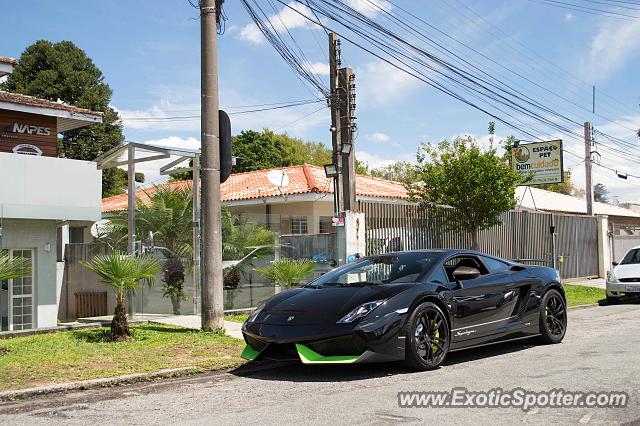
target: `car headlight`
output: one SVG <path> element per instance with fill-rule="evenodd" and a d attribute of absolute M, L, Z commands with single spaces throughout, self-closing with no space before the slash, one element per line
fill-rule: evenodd
<path fill-rule="evenodd" d="M 609 271 L 607 275 L 607 282 L 612 283 L 619 283 L 619 281 L 617 277 L 615 275 L 613 271 Z"/>
<path fill-rule="evenodd" d="M 359 306 L 350 312 L 345 316 L 336 323 L 350 323 L 367 315 L 373 310 L 385 302 L 385 300 L 374 301 L 365 303 Z"/>
<path fill-rule="evenodd" d="M 247 320 L 247 322 L 253 322 L 256 318 L 261 312 L 265 306 L 266 302 L 263 302 L 250 314 Z"/>

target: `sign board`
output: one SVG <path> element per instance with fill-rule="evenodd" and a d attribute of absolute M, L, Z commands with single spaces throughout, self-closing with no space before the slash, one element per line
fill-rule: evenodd
<path fill-rule="evenodd" d="M 512 148 L 512 163 L 515 170 L 531 179 L 524 184 L 529 185 L 536 185 L 543 184 L 558 183 L 563 181 L 563 166 L 562 143 L 561 139 L 552 141 L 538 142 L 525 144 L 521 144 L 517 147 Z"/>
<path fill-rule="evenodd" d="M 0 109 L 0 152 L 4 152 L 20 154 L 57 157 L 57 119 L 53 117 L 8 110 Z"/>
<path fill-rule="evenodd" d="M 342 216 L 336 216 L 332 217 L 332 226 L 335 227 L 344 227 L 345 225 L 345 218 Z"/>

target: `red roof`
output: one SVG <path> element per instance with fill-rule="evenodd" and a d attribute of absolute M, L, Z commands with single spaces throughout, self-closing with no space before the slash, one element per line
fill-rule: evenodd
<path fill-rule="evenodd" d="M 324 168 L 305 164 L 294 166 L 232 174 L 226 182 L 221 185 L 221 201 L 225 202 L 255 199 L 285 195 L 292 195 L 314 193 L 333 193 L 332 180 L 325 177 Z M 382 179 L 364 175 L 356 175 L 356 194 L 360 196 L 395 199 L 407 199 L 408 197 L 405 187 L 402 183 Z M 122 194 L 103 199 L 103 212 L 126 210 L 127 206 L 127 194 Z M 267 175 L 272 170 L 282 170 L 289 179 L 289 184 L 281 190 L 267 179 Z M 152 187 L 138 190 L 136 196 L 144 201 L 156 188 Z M 177 181 L 166 183 L 161 186 L 184 187 L 191 185 L 192 181 Z"/>
<path fill-rule="evenodd" d="M 14 58 L 0 56 L 0 63 L 6 63 L 11 65 L 15 65 L 17 64 L 17 60 Z"/>
<path fill-rule="evenodd" d="M 47 108 L 65 111 L 72 113 L 90 115 L 98 117 L 102 117 L 103 113 L 94 111 L 88 109 L 80 108 L 63 103 L 59 103 L 26 95 L 8 92 L 4 91 L 0 91 L 0 102 L 4 102 L 35 107 Z"/>

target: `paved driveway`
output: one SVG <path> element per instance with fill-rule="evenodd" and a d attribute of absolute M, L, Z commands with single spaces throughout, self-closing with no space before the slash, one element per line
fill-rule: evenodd
<path fill-rule="evenodd" d="M 68 424 L 263 424 L 307 423 L 328 425 L 343 424 L 389 424 L 398 422 L 432 424 L 583 424 L 620 423 L 640 420 L 640 304 L 627 304 L 571 311 L 569 330 L 564 343 L 552 346 L 538 346 L 525 343 L 512 343 L 452 354 L 444 367 L 437 371 L 409 374 L 397 365 L 340 366 L 308 367 L 297 365 L 259 365 L 231 374 L 216 374 L 33 398 L 29 400 L 0 404 L 0 423 L 15 425 L 63 423 Z M 461 386 L 476 390 L 523 388 L 538 391 L 556 388 L 580 391 L 616 390 L 630 392 L 630 405 L 625 409 L 543 408 L 525 412 L 519 409 L 459 408 L 398 408 L 397 397 L 399 391 L 449 390 Z"/>

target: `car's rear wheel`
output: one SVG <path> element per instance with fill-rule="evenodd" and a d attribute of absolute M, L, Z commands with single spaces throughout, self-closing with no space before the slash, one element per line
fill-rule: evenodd
<path fill-rule="evenodd" d="M 449 349 L 450 340 L 449 331 L 449 326 L 445 316 L 441 309 L 436 304 L 429 302 L 425 302 L 418 306 L 412 313 L 408 321 L 405 352 L 405 364 L 410 368 L 414 370 L 429 370 L 438 368 L 445 359 Z"/>
<path fill-rule="evenodd" d="M 541 339 L 543 343 L 551 344 L 560 343 L 565 336 L 567 324 L 567 313 L 566 304 L 564 299 L 559 291 L 555 289 L 551 289 L 545 293 L 540 305 L 539 320 Z"/>

